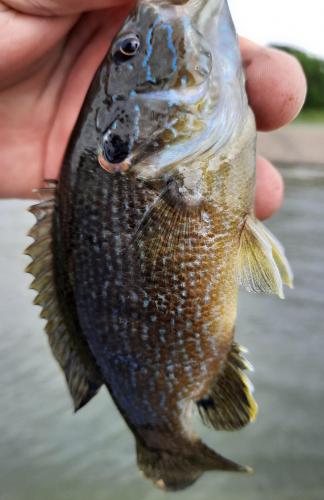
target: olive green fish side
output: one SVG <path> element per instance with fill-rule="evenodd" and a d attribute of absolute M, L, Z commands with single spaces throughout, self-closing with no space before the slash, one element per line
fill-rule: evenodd
<path fill-rule="evenodd" d="M 218 340 L 210 333 L 217 330 L 218 321 L 213 316 L 211 308 L 214 302 L 210 297 L 205 304 L 210 274 L 215 274 L 213 261 L 209 257 L 212 250 L 207 248 L 205 256 L 197 259 L 197 252 L 205 247 L 206 237 L 200 238 L 185 224 L 188 220 L 180 205 L 173 206 L 167 196 L 163 198 L 164 210 L 174 213 L 174 217 L 164 217 L 164 226 L 157 213 L 156 223 L 160 225 L 160 234 L 176 235 L 177 247 L 172 240 L 156 254 L 150 238 L 144 236 L 145 228 L 141 230 L 140 243 L 148 243 L 143 247 L 134 243 L 144 215 L 151 206 L 158 207 L 162 200 L 154 187 L 125 175 L 108 176 L 98 166 L 95 158 L 88 154 L 86 161 L 80 152 L 79 170 L 75 172 L 76 180 L 75 191 L 68 188 L 69 168 L 67 163 L 61 177 L 60 204 L 71 208 L 72 213 L 61 213 L 61 223 L 64 228 L 67 220 L 73 220 L 75 226 L 63 229 L 71 232 L 68 238 L 72 278 L 80 322 L 85 336 L 113 398 L 137 440 L 139 466 L 149 478 L 168 489 L 184 487 L 207 470 L 216 469 L 239 471 L 249 471 L 209 450 L 205 460 L 206 448 L 189 429 L 185 415 L 188 403 L 213 397 L 209 390 L 219 370 L 221 359 L 226 364 L 227 351 L 231 346 L 232 332 Z M 191 228 L 201 229 L 200 213 L 196 220 L 190 217 Z M 233 415 L 232 426 L 242 427 L 242 420 Z M 239 375 L 234 382 L 239 394 L 242 384 Z M 159 239 L 151 220 L 149 227 Z M 73 205 L 65 198 L 73 199 Z M 234 275 L 233 282 L 237 289 Z"/>
<path fill-rule="evenodd" d="M 233 231 L 228 230 L 229 221 L 218 215 L 209 203 L 193 209 L 178 197 L 177 182 L 139 180 L 130 173 L 108 175 L 98 166 L 96 133 L 93 127 L 96 107 L 94 103 L 101 91 L 99 74 L 91 90 L 70 146 L 63 169 L 58 192 L 58 208 L 61 230 L 64 235 L 64 260 L 68 261 L 82 328 L 114 400 L 137 439 L 139 466 L 155 482 L 160 480 L 169 488 L 183 486 L 211 468 L 211 459 L 205 464 L 204 455 L 206 449 L 187 427 L 183 413 L 189 401 L 212 401 L 212 388 L 216 387 L 215 379 L 231 347 L 235 316 L 237 285 L 235 275 L 235 257 L 238 251 L 242 217 L 229 215 Z M 214 454 L 214 469 L 249 470 Z M 224 311 L 214 288 L 222 275 Z M 245 419 L 232 417 L 232 427 L 239 428 L 250 420 L 249 410 Z M 239 375 L 234 383 L 238 394 L 243 388 Z M 226 248 L 230 259 L 222 265 L 223 253 Z M 245 413 L 239 409 L 242 404 L 237 398 L 237 414 Z M 224 164 L 224 180 L 231 170 Z M 168 477 L 170 466 L 177 480 Z M 218 303 L 219 311 L 216 318 L 213 308 Z M 154 454 L 155 467 L 149 462 Z M 223 334 L 216 340 L 218 330 Z M 213 275 L 216 282 L 210 287 Z"/>

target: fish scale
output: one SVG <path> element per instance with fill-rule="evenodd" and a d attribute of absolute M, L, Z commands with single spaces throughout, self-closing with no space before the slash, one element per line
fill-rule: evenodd
<path fill-rule="evenodd" d="M 209 256 L 202 253 L 202 242 L 198 231 L 184 236 L 183 246 L 188 247 L 186 238 L 190 238 L 190 253 L 185 253 L 185 269 L 161 264 L 151 283 L 144 281 L 139 270 L 144 265 L 144 276 L 152 274 L 151 262 L 139 259 L 132 245 L 134 230 L 140 223 L 146 211 L 157 196 L 156 192 L 131 179 L 121 176 L 106 178 L 105 173 L 97 168 L 89 179 L 84 164 L 74 199 L 74 223 L 79 229 L 74 238 L 73 251 L 79 317 L 87 338 L 91 337 L 92 349 L 98 361 L 102 352 L 112 352 L 112 365 L 108 365 L 105 355 L 100 369 L 106 375 L 113 393 L 117 392 L 112 378 L 119 387 L 121 375 L 126 388 L 129 383 L 134 391 L 132 396 L 139 407 L 147 389 L 140 383 L 135 383 L 139 365 L 145 363 L 148 375 L 153 377 L 160 360 L 162 365 L 172 364 L 175 378 L 186 390 L 183 398 L 199 398 L 202 385 L 206 385 L 206 371 L 213 378 L 219 364 L 211 349 L 210 335 L 217 335 L 217 318 L 210 322 L 212 329 L 204 334 L 194 335 L 201 330 L 201 323 L 209 319 L 211 303 L 220 303 L 218 294 L 205 301 L 205 293 L 201 291 L 209 287 L 211 275 L 216 283 L 219 279 L 217 268 Z M 180 387 L 174 386 L 172 391 L 159 379 L 159 393 L 163 389 L 164 398 L 171 397 Z M 105 295 L 105 301 L 96 299 L 102 296 L 103 281 L 111 284 L 110 294 Z M 148 328 L 144 352 L 140 345 L 143 324 Z M 165 294 L 167 314 L 158 308 L 160 294 Z M 88 217 L 76 215 L 86 213 L 93 192 L 93 207 Z M 209 276 L 205 281 L 201 280 L 199 274 L 202 265 Z M 156 279 L 161 273 L 164 277 L 164 282 L 170 285 L 167 289 L 163 282 L 162 289 Z M 190 279 L 194 286 L 187 286 L 188 267 L 195 276 Z M 195 305 L 196 300 L 203 313 L 195 320 L 194 316 L 197 309 Z M 93 259 L 93 242 L 99 249 L 99 256 Z M 181 249 L 174 258 L 176 264 L 183 258 Z M 151 306 L 146 309 L 143 305 L 146 297 L 150 297 Z M 181 332 L 184 344 L 179 344 L 176 332 Z M 116 250 L 114 234 L 122 241 Z M 168 328 L 171 316 L 176 318 L 172 329 Z M 209 240 L 205 238 L 205 249 L 210 252 Z M 110 375 L 109 369 L 121 372 L 114 376 Z M 188 297 L 182 297 L 181 287 L 186 290 Z M 161 337 L 161 325 L 166 325 L 165 331 Z M 188 317 L 191 322 L 190 328 L 185 327 Z M 221 251 L 221 244 L 218 240 L 216 250 Z M 147 410 L 144 417 L 149 421 Z M 95 291 L 94 295 L 89 294 L 89 290 Z M 119 348 L 121 355 L 115 356 Z M 136 297 L 136 301 L 132 301 L 132 295 Z M 154 384 L 152 391 L 158 389 Z M 125 210 L 125 201 L 129 208 Z M 121 300 L 127 294 L 127 300 Z M 140 392 L 136 396 L 136 387 Z M 203 382 L 198 382 L 203 376 Z"/>

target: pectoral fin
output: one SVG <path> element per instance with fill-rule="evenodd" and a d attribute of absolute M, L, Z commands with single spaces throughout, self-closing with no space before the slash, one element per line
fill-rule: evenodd
<path fill-rule="evenodd" d="M 249 216 L 246 221 L 241 237 L 238 262 L 238 282 L 251 292 L 261 292 L 277 294 L 280 298 L 284 298 L 283 285 L 284 284 L 291 288 L 293 287 L 293 275 L 289 264 L 286 258 L 283 247 L 267 228 L 259 221 Z"/>
<path fill-rule="evenodd" d="M 134 246 L 138 251 L 139 256 L 143 250 L 146 254 L 146 265 L 150 264 L 151 278 L 165 257 L 175 260 L 180 250 L 184 253 L 186 252 L 185 246 L 188 245 L 189 236 L 196 223 L 200 221 L 200 208 L 188 206 L 175 191 L 178 188 L 172 183 L 168 183 L 161 191 L 144 216 L 136 232 L 133 242 Z"/>

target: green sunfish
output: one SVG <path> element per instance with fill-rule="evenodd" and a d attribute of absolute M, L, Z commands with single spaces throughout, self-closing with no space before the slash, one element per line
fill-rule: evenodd
<path fill-rule="evenodd" d="M 283 283 L 292 287 L 292 274 L 281 245 L 253 214 L 255 179 L 255 120 L 247 100 L 244 77 L 237 39 L 226 0 L 140 0 L 115 38 L 91 85 L 69 144 L 58 183 L 49 185 L 46 199 L 31 209 L 38 221 L 30 233 L 35 242 L 25 251 L 34 259 L 27 269 L 35 278 L 32 285 L 38 292 L 35 302 L 41 307 L 52 352 L 63 370 L 77 411 L 105 384 L 135 438 L 138 464 L 144 475 L 162 489 L 179 490 L 191 485 L 207 470 L 246 471 L 251 470 L 223 457 L 205 445 L 191 429 L 191 412 L 196 406 L 205 423 L 219 430 L 237 430 L 255 419 L 257 408 L 246 373 L 250 364 L 244 359 L 243 350 L 234 340 L 238 286 L 242 283 L 249 291 L 274 293 L 283 298 Z"/>

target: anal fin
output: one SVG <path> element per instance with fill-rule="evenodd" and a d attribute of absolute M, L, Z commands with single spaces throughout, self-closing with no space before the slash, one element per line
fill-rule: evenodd
<path fill-rule="evenodd" d="M 244 371 L 252 369 L 251 365 L 243 358 L 243 349 L 238 344 L 233 343 L 222 372 L 217 378 L 211 388 L 210 392 L 202 399 L 197 402 L 199 413 L 204 423 L 213 427 L 218 430 L 237 430 L 245 426 L 250 422 L 255 420 L 258 408 L 252 394 L 253 390 L 253 386 Z"/>
<path fill-rule="evenodd" d="M 53 355 L 63 370 L 74 404 L 75 411 L 85 405 L 96 393 L 102 384 L 100 373 L 83 337 L 79 326 L 74 319 L 68 323 L 60 305 L 54 274 L 54 263 L 52 243 L 53 215 L 55 202 L 54 198 L 55 188 L 46 188 L 42 194 L 46 191 L 47 198 L 30 208 L 30 212 L 36 217 L 36 223 L 28 234 L 35 240 L 24 252 L 32 258 L 32 262 L 27 266 L 26 271 L 35 277 L 30 287 L 38 292 L 34 302 L 41 307 L 41 317 L 46 320 L 46 330 Z"/>

